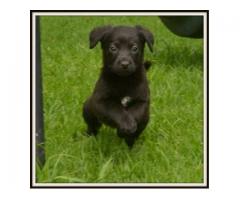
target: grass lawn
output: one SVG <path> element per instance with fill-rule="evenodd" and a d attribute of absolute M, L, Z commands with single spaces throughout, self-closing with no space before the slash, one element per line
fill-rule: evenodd
<path fill-rule="evenodd" d="M 158 17 L 108 17 L 46 16 L 41 18 L 41 32 L 44 108 L 46 163 L 43 169 L 37 169 L 38 182 L 51 183 L 61 182 L 90 183 L 146 182 L 151 183 L 203 183 L 203 44 L 203 40 L 181 38 L 172 34 L 161 22 Z M 147 127 L 135 144 L 130 151 L 124 141 L 117 137 L 115 130 L 105 126 L 101 128 L 97 137 L 88 137 L 85 132 L 87 127 L 82 117 L 82 104 L 91 93 L 98 77 L 102 65 L 100 44 L 93 50 L 89 50 L 89 33 L 94 27 L 107 24 L 118 25 L 118 24 L 131 25 L 139 24 L 151 30 L 155 37 L 154 52 L 151 54 L 147 47 L 145 51 L 145 60 L 151 60 L 153 64 L 148 72 L 148 78 L 151 92 L 150 121 Z"/>

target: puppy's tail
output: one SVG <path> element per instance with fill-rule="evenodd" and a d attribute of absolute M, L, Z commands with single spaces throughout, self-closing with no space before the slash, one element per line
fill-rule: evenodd
<path fill-rule="evenodd" d="M 151 61 L 144 61 L 144 64 L 143 64 L 146 70 L 148 70 L 151 66 L 152 65 Z"/>

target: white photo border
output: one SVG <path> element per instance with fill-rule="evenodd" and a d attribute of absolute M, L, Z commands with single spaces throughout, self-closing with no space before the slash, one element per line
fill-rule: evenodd
<path fill-rule="evenodd" d="M 34 10 L 30 10 L 30 69 L 31 87 L 30 94 L 31 98 L 30 111 L 31 109 L 30 118 L 30 188 L 205 188 L 209 188 L 209 10 L 104 10 Z M 35 119 L 36 107 L 35 103 L 36 99 L 36 87 L 35 83 L 36 79 L 36 47 L 35 43 L 36 39 L 36 17 L 39 16 L 123 16 L 128 16 L 174 16 L 203 16 L 204 20 L 204 33 L 203 40 L 204 52 L 203 56 L 204 62 L 203 61 L 204 77 L 204 126 L 203 141 L 204 169 L 203 183 L 36 183 L 36 134 Z"/>

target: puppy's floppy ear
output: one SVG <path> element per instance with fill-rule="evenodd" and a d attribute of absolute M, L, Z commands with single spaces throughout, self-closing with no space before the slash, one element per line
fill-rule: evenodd
<path fill-rule="evenodd" d="M 90 32 L 89 38 L 90 42 L 90 49 L 94 48 L 100 40 L 101 42 L 106 33 L 108 33 L 111 29 L 112 31 L 112 27 L 110 26 L 101 26 L 103 27 L 98 27 L 94 29 Z"/>
<path fill-rule="evenodd" d="M 154 41 L 153 34 L 148 30 L 138 25 L 137 24 L 136 28 L 141 36 L 145 41 L 145 43 L 146 41 L 151 52 L 153 52 L 153 47 Z"/>

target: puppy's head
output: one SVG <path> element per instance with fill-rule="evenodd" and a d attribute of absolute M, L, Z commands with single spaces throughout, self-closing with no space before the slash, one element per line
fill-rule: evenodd
<path fill-rule="evenodd" d="M 151 52 L 153 51 L 153 36 L 151 32 L 145 29 L 140 26 L 133 27 L 121 26 L 111 27 L 113 26 L 102 26 L 104 27 L 99 27 L 92 30 L 90 34 L 90 49 L 94 48 L 100 41 L 103 50 L 104 66 L 108 70 L 115 74 L 119 76 L 128 76 L 132 74 L 140 68 L 143 67 L 143 56 L 144 46 L 146 42 Z"/>

